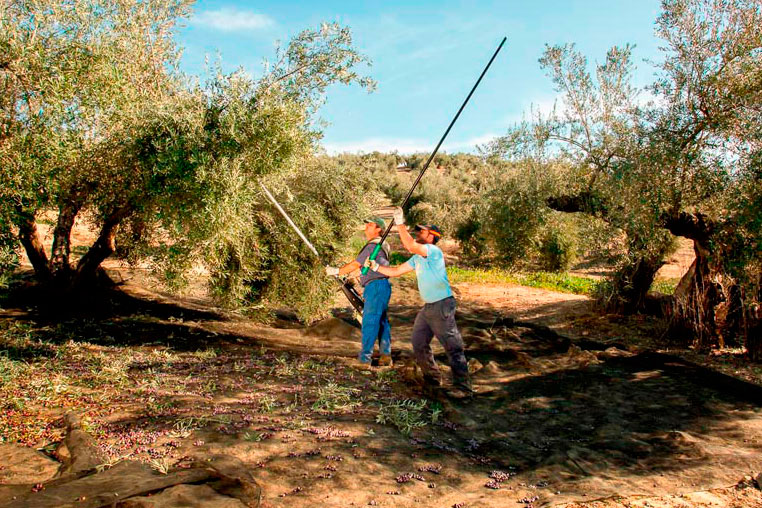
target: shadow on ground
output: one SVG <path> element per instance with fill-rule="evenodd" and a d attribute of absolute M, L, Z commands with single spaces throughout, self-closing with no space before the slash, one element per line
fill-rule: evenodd
<path fill-rule="evenodd" d="M 159 362 L 130 364 L 130 375 L 172 376 L 184 380 L 187 394 L 156 395 L 148 412 L 113 413 L 101 425 L 112 436 L 128 436 L 138 428 L 145 432 L 174 432 L 188 422 L 187 440 L 206 442 L 204 449 L 224 450 L 249 463 L 270 463 L 262 475 L 281 486 L 314 485 L 318 478 L 333 481 L 333 489 L 352 488 L 381 474 L 394 486 L 393 473 L 410 467 L 411 459 L 445 463 L 459 473 L 438 481 L 452 489 L 446 497 L 431 487 L 431 506 L 448 502 L 459 488 L 482 496 L 488 471 L 503 470 L 502 492 L 535 492 L 545 501 L 556 503 L 594 496 L 687 492 L 732 484 L 759 464 L 762 457 L 762 389 L 665 355 L 628 352 L 624 341 L 604 343 L 572 340 L 544 327 L 506 317 L 492 307 L 469 304 L 460 306 L 458 320 L 466 343 L 478 395 L 471 401 L 454 400 L 437 393 L 426 393 L 443 408 L 442 416 L 405 437 L 391 429 L 373 425 L 378 410 L 393 399 L 422 397 L 412 382 L 408 338 L 418 305 L 396 301 L 389 310 L 395 333 L 396 382 L 384 386 L 377 373 L 364 374 L 335 362 L 335 356 L 354 356 L 351 337 L 314 337 L 284 314 L 263 340 L 248 324 L 218 313 L 188 307 L 179 302 L 157 301 L 123 293 L 113 295 L 108 313 L 53 318 L 33 311 L 6 312 L 0 321 L 28 323 L 21 331 L 35 338 L 24 349 L 7 344 L 8 357 L 27 360 L 54 353 L 46 344 L 60 344 L 71 340 L 111 347 L 160 347 L 177 353 L 213 349 L 220 353 L 192 361 L 176 359 L 168 366 Z M 321 390 L 329 382 L 346 388 L 347 407 L 328 412 L 317 410 Z M 363 457 L 353 466 L 356 482 L 328 475 L 322 467 L 339 451 L 346 457 Z M 312 440 L 326 426 L 338 429 L 328 448 L 316 452 Z M 549 305 L 537 311 L 553 319 L 554 308 Z M 306 490 L 298 495 L 306 497 L 304 507 L 316 502 Z M 443 366 L 447 360 L 441 348 L 434 350 Z M 193 448 L 187 443 L 174 446 L 186 453 Z M 288 423 L 301 419 L 309 423 L 301 427 Z M 262 344 L 281 353 L 263 352 Z M 569 309 L 554 309 L 565 316 Z M 252 443 L 252 434 L 263 442 Z"/>

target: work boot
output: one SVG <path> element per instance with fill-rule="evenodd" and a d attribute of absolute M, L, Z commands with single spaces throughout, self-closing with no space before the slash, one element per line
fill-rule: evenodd
<path fill-rule="evenodd" d="M 469 376 L 462 377 L 458 377 L 453 379 L 453 385 L 468 391 L 473 391 L 471 380 Z"/>
<path fill-rule="evenodd" d="M 453 385 L 447 392 L 450 397 L 457 399 L 463 399 L 472 398 L 475 393 L 472 387 L 471 382 L 469 378 L 461 378 L 453 380 Z"/>
<path fill-rule="evenodd" d="M 441 389 L 441 380 L 438 374 L 424 373 L 422 385 L 420 389 L 423 396 L 432 400 L 438 400 L 442 398 Z"/>
<path fill-rule="evenodd" d="M 425 386 L 435 387 L 439 387 L 441 384 L 441 379 L 438 374 L 428 373 L 424 373 L 423 378 L 423 382 Z"/>
<path fill-rule="evenodd" d="M 394 364 L 393 363 L 391 356 L 382 354 L 379 358 L 378 363 L 379 367 L 390 367 Z"/>
<path fill-rule="evenodd" d="M 372 366 L 370 362 L 364 362 L 358 359 L 355 359 L 350 362 L 350 366 L 351 366 L 363 371 L 370 371 L 372 370 Z"/>

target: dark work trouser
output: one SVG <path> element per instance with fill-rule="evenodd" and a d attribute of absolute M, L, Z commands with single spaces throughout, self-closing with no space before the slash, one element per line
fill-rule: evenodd
<path fill-rule="evenodd" d="M 435 361 L 430 345 L 432 339 L 435 334 L 448 355 L 454 383 L 468 381 L 468 368 L 464 352 L 464 344 L 455 320 L 456 303 L 454 297 L 449 297 L 439 301 L 425 304 L 423 308 L 418 312 L 413 326 L 412 343 L 416 360 L 426 376 L 439 377 L 439 370 Z"/>

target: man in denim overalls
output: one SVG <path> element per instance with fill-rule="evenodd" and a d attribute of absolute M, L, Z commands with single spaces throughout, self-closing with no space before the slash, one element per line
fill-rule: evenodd
<path fill-rule="evenodd" d="M 362 318 L 362 347 L 358 359 L 364 365 L 370 366 L 375 341 L 379 340 L 380 353 L 379 366 L 391 366 L 391 329 L 387 313 L 391 291 L 391 286 L 387 276 L 373 271 L 369 271 L 360 277 L 360 282 L 364 289 L 364 304 Z M 367 242 L 354 261 L 346 264 L 340 268 L 326 267 L 326 273 L 330 276 L 348 274 L 362 267 L 371 254 L 378 243 L 386 225 L 384 219 L 377 217 L 365 220 L 365 234 Z M 381 266 L 389 266 L 389 246 L 384 244 L 377 255 L 376 260 Z"/>

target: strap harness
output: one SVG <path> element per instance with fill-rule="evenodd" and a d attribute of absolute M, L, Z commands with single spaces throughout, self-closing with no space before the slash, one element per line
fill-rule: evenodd
<path fill-rule="evenodd" d="M 381 247 L 385 254 L 388 260 L 390 256 L 390 247 L 388 242 L 384 241 Z M 367 242 L 365 246 L 361 249 L 360 253 L 369 245 L 377 245 L 380 241 L 382 237 L 376 237 Z M 359 257 L 359 252 L 358 255 Z"/>

